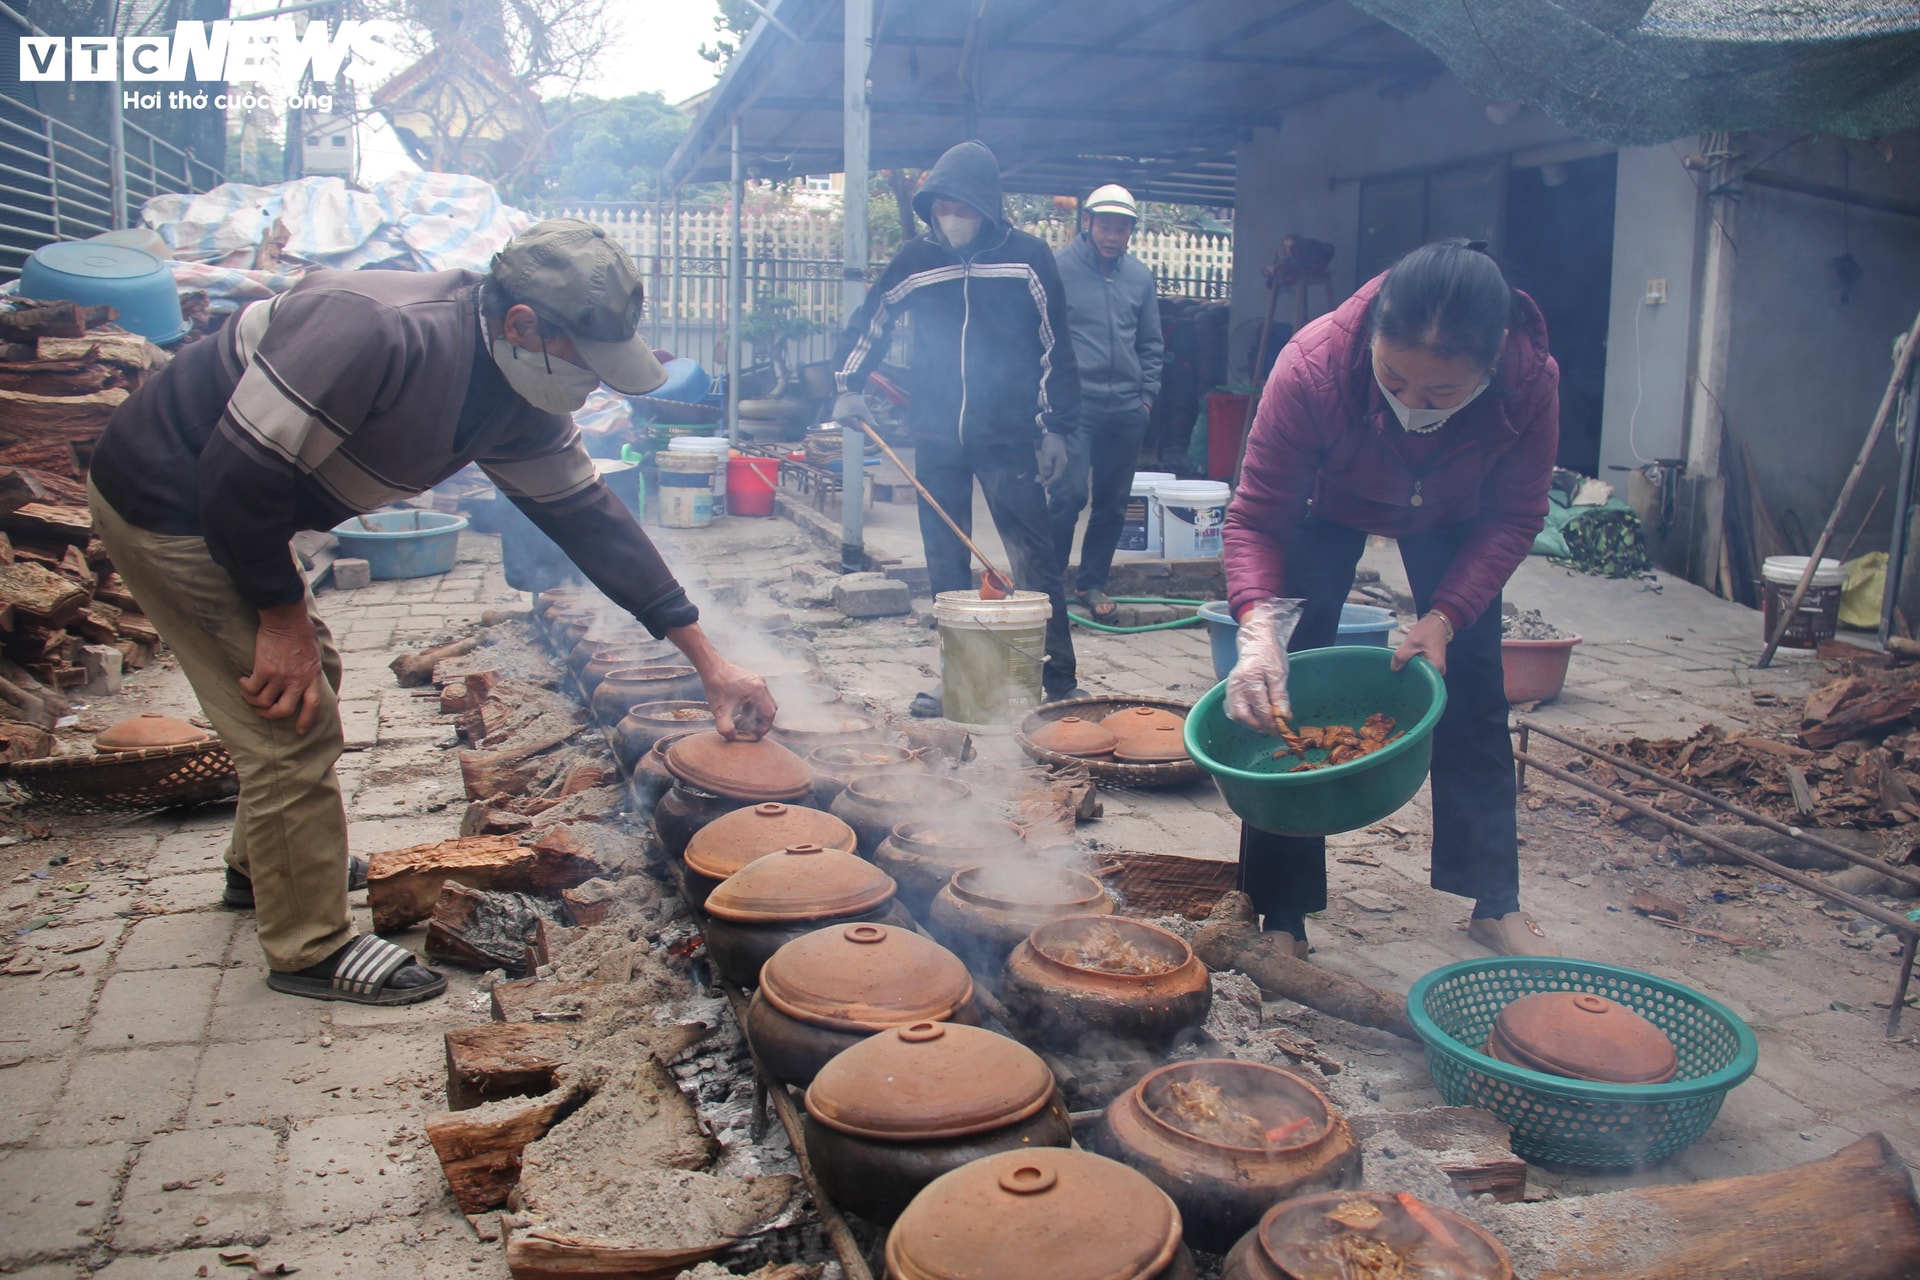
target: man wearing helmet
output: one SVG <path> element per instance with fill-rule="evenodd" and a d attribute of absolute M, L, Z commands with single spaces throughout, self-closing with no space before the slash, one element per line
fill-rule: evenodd
<path fill-rule="evenodd" d="M 1111 184 L 1095 189 L 1082 207 L 1082 232 L 1055 256 L 1068 301 L 1069 323 L 1081 385 L 1081 429 L 1072 440 L 1067 473 L 1049 489 L 1049 516 L 1061 565 L 1071 564 L 1073 534 L 1082 508 L 1091 503 L 1077 574 L 1079 597 L 1097 619 L 1111 618 L 1116 608 L 1105 592 L 1132 485 L 1132 477 L 1159 385 L 1163 348 L 1155 281 L 1150 269 L 1126 251 L 1138 218 L 1138 204 L 1125 188 Z"/>

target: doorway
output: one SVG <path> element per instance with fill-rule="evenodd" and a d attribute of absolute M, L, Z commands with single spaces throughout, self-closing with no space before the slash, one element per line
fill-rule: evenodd
<path fill-rule="evenodd" d="M 1610 303 L 1617 155 L 1609 154 L 1511 171 L 1508 179 L 1503 259 L 1511 282 L 1534 298 L 1545 316 L 1552 353 L 1560 366 L 1560 428 L 1558 465 L 1591 476 L 1598 473 Z"/>

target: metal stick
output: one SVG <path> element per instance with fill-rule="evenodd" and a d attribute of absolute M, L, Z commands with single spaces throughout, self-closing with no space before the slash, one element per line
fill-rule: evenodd
<path fill-rule="evenodd" d="M 1526 720 L 1520 720 L 1520 752 L 1527 750 L 1530 730 L 1615 767 L 1648 779 L 1776 833 L 1791 837 L 1809 846 L 1920 888 L 1920 872 L 1887 863 L 1880 858 L 1841 846 L 1695 787 L 1646 766 L 1620 758 L 1584 741 Z"/>
<path fill-rule="evenodd" d="M 1920 935 L 1914 935 L 1907 938 L 1902 954 L 1885 1036 L 1891 1038 L 1897 1035 L 1916 959 L 1916 948 L 1920 946 Z"/>

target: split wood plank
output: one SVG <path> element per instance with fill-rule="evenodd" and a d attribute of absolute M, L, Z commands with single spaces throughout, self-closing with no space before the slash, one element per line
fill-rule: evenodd
<path fill-rule="evenodd" d="M 1415 1112 L 1358 1114 L 1350 1117 L 1356 1139 L 1363 1143 L 1377 1133 L 1391 1130 L 1414 1147 L 1436 1156 L 1436 1162 L 1462 1197 L 1487 1194 L 1499 1203 L 1516 1203 L 1525 1198 L 1527 1163 L 1511 1151 L 1511 1129 L 1489 1110 L 1473 1107 L 1436 1107 Z"/>
<path fill-rule="evenodd" d="M 475 1214 L 505 1206 L 519 1178 L 524 1147 L 542 1137 L 584 1100 L 584 1091 L 569 1085 L 532 1099 L 503 1101 L 429 1117 L 424 1128 L 462 1213 Z"/>
<path fill-rule="evenodd" d="M 511 836 L 474 836 L 378 852 L 369 861 L 368 892 L 375 933 L 389 933 L 429 918 L 443 885 L 451 880 L 472 888 L 528 892 L 536 854 L 520 846 Z"/>
<path fill-rule="evenodd" d="M 493 1023 L 445 1033 L 448 1108 L 456 1112 L 511 1097 L 538 1097 L 556 1087 L 556 1073 L 573 1058 L 576 1046 L 566 1030 L 559 1025 L 532 1023 Z"/>

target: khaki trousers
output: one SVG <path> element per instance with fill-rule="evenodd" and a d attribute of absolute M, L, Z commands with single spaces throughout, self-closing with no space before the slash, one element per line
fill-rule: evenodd
<path fill-rule="evenodd" d="M 123 580 L 174 653 L 205 714 L 235 762 L 241 788 L 227 864 L 251 878 L 255 894 L 258 938 L 271 970 L 298 971 L 325 959 L 353 937 L 347 897 L 347 819 L 334 766 L 345 743 L 337 699 L 342 667 L 338 653 L 309 591 L 305 600 L 320 643 L 325 680 L 316 722 L 306 734 L 295 733 L 293 718 L 267 721 L 245 700 L 237 681 L 252 671 L 259 614 L 240 597 L 227 573 L 211 559 L 202 538 L 158 535 L 128 524 L 89 482 L 88 492 L 96 531 Z"/>

